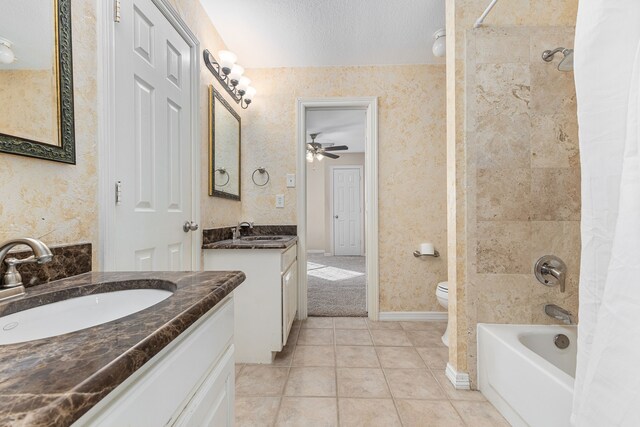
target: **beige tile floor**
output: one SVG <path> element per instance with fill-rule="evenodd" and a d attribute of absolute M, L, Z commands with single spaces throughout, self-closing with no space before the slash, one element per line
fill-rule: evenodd
<path fill-rule="evenodd" d="M 236 426 L 293 426 L 300 427 L 323 426 L 403 426 L 438 427 L 443 426 L 498 427 L 509 425 L 495 409 L 479 392 L 455 390 L 444 374 L 448 351 L 440 339 L 446 325 L 441 322 L 371 322 L 363 318 L 311 318 L 301 323 L 295 322 L 286 348 L 277 356 L 273 365 L 236 365 Z"/>

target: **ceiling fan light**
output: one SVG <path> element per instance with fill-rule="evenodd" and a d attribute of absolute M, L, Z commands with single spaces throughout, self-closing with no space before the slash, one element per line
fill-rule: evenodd
<path fill-rule="evenodd" d="M 322 161 L 323 160 L 325 156 L 321 153 L 317 153 L 316 156 L 316 158 L 320 161 Z"/>
<path fill-rule="evenodd" d="M 314 159 L 314 156 L 312 152 L 311 151 L 307 151 L 306 158 L 307 162 L 312 163 Z"/>

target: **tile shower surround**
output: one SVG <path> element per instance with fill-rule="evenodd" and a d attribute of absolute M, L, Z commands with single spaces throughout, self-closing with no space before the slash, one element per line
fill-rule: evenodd
<path fill-rule="evenodd" d="M 318 318 L 312 317 L 301 323 L 296 321 L 290 334 L 288 344 L 271 365 L 236 365 L 236 426 L 368 426 L 491 427 L 509 426 L 488 401 L 477 391 L 455 390 L 444 374 L 448 351 L 440 340 L 447 323 L 441 322 L 372 322 L 364 318 Z"/>

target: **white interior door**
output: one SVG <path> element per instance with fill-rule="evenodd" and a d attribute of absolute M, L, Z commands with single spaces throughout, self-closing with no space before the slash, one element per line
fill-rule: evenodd
<path fill-rule="evenodd" d="M 151 0 L 121 1 L 120 23 L 114 24 L 115 48 L 115 180 L 120 183 L 120 194 L 115 211 L 115 270 L 157 271 L 162 270 L 191 270 L 192 245 L 192 230 L 184 231 L 183 224 L 192 220 L 191 114 L 191 62 L 190 47 Z"/>
<path fill-rule="evenodd" d="M 338 256 L 351 255 L 361 255 L 362 247 L 362 215 L 360 190 L 361 184 L 361 168 L 333 168 L 333 194 L 334 238 L 334 255 Z"/>

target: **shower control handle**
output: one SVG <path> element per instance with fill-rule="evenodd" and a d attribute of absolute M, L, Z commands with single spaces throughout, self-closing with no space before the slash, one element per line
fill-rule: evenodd
<path fill-rule="evenodd" d="M 565 293 L 565 287 L 567 268 L 564 262 L 558 257 L 551 255 L 546 255 L 537 260 L 534 268 L 534 272 L 536 277 L 539 282 L 546 286 L 550 286 L 560 285 L 560 291 Z"/>

